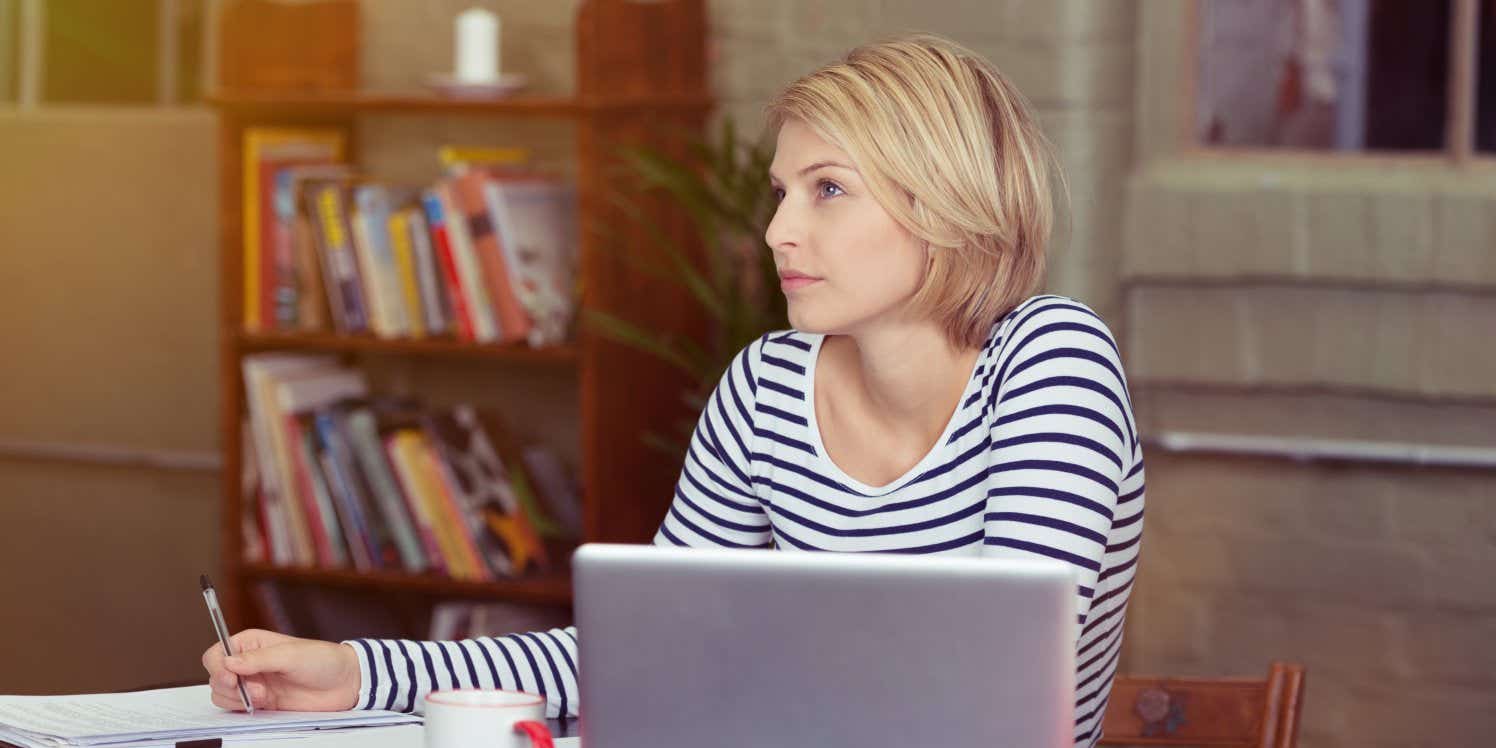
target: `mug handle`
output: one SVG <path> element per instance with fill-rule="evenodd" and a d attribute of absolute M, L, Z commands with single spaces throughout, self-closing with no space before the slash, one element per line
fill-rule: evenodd
<path fill-rule="evenodd" d="M 514 724 L 515 733 L 525 733 L 530 739 L 535 748 L 554 748 L 552 737 L 547 727 L 543 722 L 535 721 L 521 721 Z"/>

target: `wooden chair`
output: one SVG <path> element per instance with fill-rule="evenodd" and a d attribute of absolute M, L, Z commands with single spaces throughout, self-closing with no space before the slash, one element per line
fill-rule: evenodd
<path fill-rule="evenodd" d="M 1305 671 L 1302 665 L 1273 661 L 1266 679 L 1118 676 L 1114 681 L 1103 723 L 1103 745 L 1235 746 L 1245 748 L 1292 748 L 1297 745 L 1299 719 L 1302 706 Z"/>

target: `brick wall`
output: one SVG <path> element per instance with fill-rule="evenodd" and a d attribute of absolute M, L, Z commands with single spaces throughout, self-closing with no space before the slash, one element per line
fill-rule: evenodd
<path fill-rule="evenodd" d="M 1174 431 L 1338 439 L 1436 446 L 1496 448 L 1496 359 L 1487 343 L 1496 329 L 1496 180 L 1483 169 L 1457 169 L 1438 161 L 1320 157 L 1190 155 L 1183 147 L 1188 110 L 1188 0 L 1139 2 L 1137 104 L 1139 161 L 1128 180 L 1121 285 L 1125 357 L 1144 438 Z M 1130 670 L 1186 673 L 1261 673 L 1269 659 L 1295 659 L 1309 666 L 1303 740 L 1304 746 L 1485 745 L 1496 728 L 1496 644 L 1496 587 L 1483 577 L 1496 561 L 1496 536 L 1490 521 L 1496 474 L 1486 471 L 1170 454 L 1156 448 L 1148 453 L 1150 519 L 1129 635 Z"/>

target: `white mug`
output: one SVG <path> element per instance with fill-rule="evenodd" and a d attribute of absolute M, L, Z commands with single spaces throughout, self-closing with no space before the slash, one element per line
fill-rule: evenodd
<path fill-rule="evenodd" d="M 490 689 L 461 689 L 431 692 L 425 698 L 425 748 L 553 748 L 552 738 L 544 721 L 545 702 L 543 697 L 525 692 Z"/>

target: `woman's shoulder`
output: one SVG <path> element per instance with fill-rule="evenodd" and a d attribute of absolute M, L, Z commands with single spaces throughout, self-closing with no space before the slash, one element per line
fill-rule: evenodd
<path fill-rule="evenodd" d="M 768 379 L 781 388 L 791 384 L 788 380 L 804 375 L 809 368 L 810 358 L 820 335 L 789 329 L 768 332 L 747 344 L 735 354 L 724 375 L 724 380 L 729 379 L 756 395 L 761 380 Z M 800 386 L 799 381 L 793 383 L 794 388 Z"/>
<path fill-rule="evenodd" d="M 1012 353 L 1017 346 L 1027 347 L 1036 343 L 1053 344 L 1063 340 L 1084 342 L 1088 339 L 1111 350 L 1115 355 L 1117 348 L 1114 335 L 1102 317 L 1083 301 L 1053 293 L 1032 296 L 1020 303 L 995 323 L 988 340 L 988 347 Z M 1083 333 L 1079 339 L 1066 333 Z"/>

